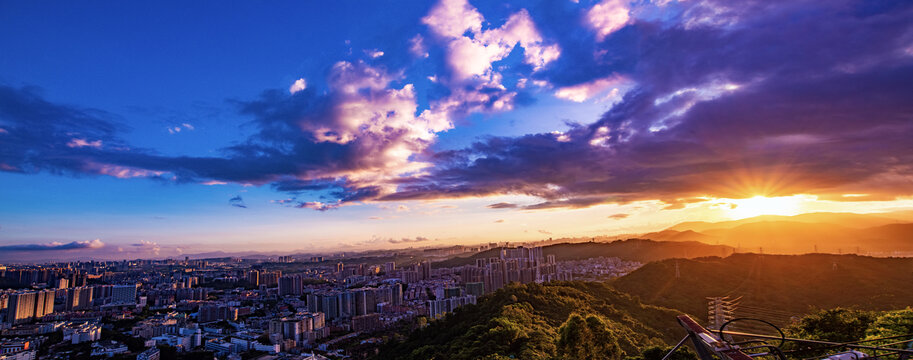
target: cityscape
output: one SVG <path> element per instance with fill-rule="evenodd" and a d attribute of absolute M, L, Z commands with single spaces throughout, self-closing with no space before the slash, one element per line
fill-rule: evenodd
<path fill-rule="evenodd" d="M 365 0 L 236 2 L 0 1 L 0 360 L 513 360 L 910 360 L 913 352 L 913 4 L 908 0 Z"/>
<path fill-rule="evenodd" d="M 3 284 L 11 288 L 0 293 L 0 310 L 7 310 L 1 334 L 16 337 L 1 344 L 7 359 L 33 359 L 36 349 L 54 359 L 131 354 L 140 359 L 160 358 L 159 345 L 183 353 L 210 351 L 217 357 L 239 358 L 241 353 L 290 354 L 293 359 L 323 359 L 312 351 L 346 357 L 371 354 L 372 346 L 388 336 L 403 336 L 403 328 L 421 326 L 421 322 L 432 321 L 512 283 L 525 284 L 584 279 L 602 281 L 620 276 L 639 267 L 640 262 L 601 257 L 580 261 L 556 261 L 555 255 L 544 255 L 542 247 L 501 247 L 497 244 L 459 250 L 477 254 L 494 250 L 493 256 L 464 265 L 435 268 L 430 260 L 417 261 L 424 252 L 389 254 L 392 259 L 409 259 L 397 266 L 397 261 L 369 264 L 358 258 L 314 256 L 303 260 L 287 256 L 263 259 L 228 258 L 197 260 L 188 259 L 74 262 L 0 268 Z M 102 340 L 103 331 L 113 337 L 119 340 Z M 447 257 L 433 254 L 431 259 Z"/>

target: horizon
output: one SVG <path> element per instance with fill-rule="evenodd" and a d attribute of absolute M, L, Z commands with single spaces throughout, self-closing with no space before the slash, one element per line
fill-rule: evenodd
<path fill-rule="evenodd" d="M 3 3 L 0 27 L 0 59 L 0 261 L 167 258 L 220 251 L 232 253 L 314 254 L 386 250 L 647 234 L 692 221 L 722 222 L 768 215 L 791 216 L 816 213 L 891 215 L 898 222 L 913 223 L 913 23 L 906 21 L 913 10 L 903 3 L 808 2 L 760 3 L 586 1 L 495 3 L 459 0 L 427 2 L 275 3 L 270 7 L 242 4 L 228 6 L 148 4 Z"/>

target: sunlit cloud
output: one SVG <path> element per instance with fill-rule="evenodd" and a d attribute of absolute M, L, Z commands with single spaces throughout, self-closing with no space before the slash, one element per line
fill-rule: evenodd
<path fill-rule="evenodd" d="M 305 79 L 303 78 L 298 78 L 289 88 L 289 93 L 291 94 L 295 94 L 295 93 L 306 89 L 307 88 L 307 84 Z"/>
<path fill-rule="evenodd" d="M 630 10 L 628 4 L 623 0 L 603 0 L 592 7 L 587 13 L 587 18 L 588 24 L 596 33 L 598 41 L 601 41 L 609 35 L 623 27 L 628 23 L 630 18 L 629 14 Z"/>
<path fill-rule="evenodd" d="M 101 148 L 102 146 L 102 140 L 88 141 L 81 138 L 74 138 L 69 142 L 68 141 L 67 146 L 74 148 L 84 147 Z"/>

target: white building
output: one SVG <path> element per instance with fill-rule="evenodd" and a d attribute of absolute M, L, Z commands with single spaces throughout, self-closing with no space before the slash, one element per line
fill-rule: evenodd
<path fill-rule="evenodd" d="M 77 344 L 85 342 L 91 342 L 99 340 L 101 336 L 101 326 L 96 323 L 83 323 L 81 324 L 71 324 L 63 327 L 63 340 L 72 342 L 70 344 Z"/>

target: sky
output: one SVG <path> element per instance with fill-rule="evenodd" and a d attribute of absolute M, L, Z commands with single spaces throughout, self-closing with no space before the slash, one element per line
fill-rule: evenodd
<path fill-rule="evenodd" d="M 908 1 L 624 0 L 495 2 L 440 0 L 433 1 L 233 2 L 0 2 L 0 251 L 6 259 L 171 256 L 212 251 L 326 252 L 641 233 L 692 220 L 719 221 L 761 215 L 827 211 L 868 213 L 913 209 L 913 4 Z"/>

